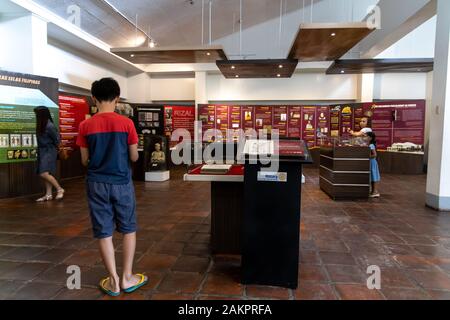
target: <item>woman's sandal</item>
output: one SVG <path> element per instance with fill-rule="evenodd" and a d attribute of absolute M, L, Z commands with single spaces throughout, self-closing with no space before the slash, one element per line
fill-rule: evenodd
<path fill-rule="evenodd" d="M 57 190 L 57 195 L 55 199 L 56 200 L 62 200 L 64 197 L 65 191 L 66 190 L 62 189 L 58 191 Z"/>
<path fill-rule="evenodd" d="M 38 202 L 44 202 L 51 201 L 53 200 L 53 196 L 51 195 L 45 195 L 45 196 L 40 198 L 35 201 Z"/>

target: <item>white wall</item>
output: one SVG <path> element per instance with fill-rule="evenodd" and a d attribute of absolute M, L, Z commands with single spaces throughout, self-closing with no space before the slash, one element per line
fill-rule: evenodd
<path fill-rule="evenodd" d="M 273 101 L 289 101 L 298 100 L 305 101 L 309 100 L 313 101 L 340 100 L 357 100 L 357 77 L 352 75 L 326 75 L 323 73 L 302 73 L 296 74 L 290 79 L 226 79 L 220 74 L 207 76 L 207 95 L 209 101 L 262 101 L 266 100 Z"/>
<path fill-rule="evenodd" d="M 404 74 L 376 74 L 374 84 L 374 100 L 380 100 L 417 99 L 426 99 L 427 95 L 427 73 L 406 73 Z"/>
<path fill-rule="evenodd" d="M 151 101 L 195 101 L 195 78 L 182 78 L 164 79 L 152 78 L 150 88 L 151 86 Z"/>
<path fill-rule="evenodd" d="M 91 60 L 87 57 L 83 57 L 78 53 L 49 44 L 47 48 L 46 60 L 41 61 L 41 75 L 55 77 L 59 78 L 60 82 L 74 86 L 80 87 L 86 89 L 90 89 L 93 81 L 105 77 L 112 77 L 116 79 L 121 87 L 123 98 L 128 98 L 128 83 L 127 72 L 116 70 L 112 67 L 107 65 L 102 65 L 100 61 Z"/>
<path fill-rule="evenodd" d="M 0 69 L 25 73 L 31 73 L 33 68 L 32 49 L 32 33 L 30 32 L 32 23 L 30 14 L 26 16 L 2 16 L 0 19 L 0 38 L 2 42 L 2 48 L 0 51 Z"/>
<path fill-rule="evenodd" d="M 434 58 L 436 31 L 436 16 L 435 16 L 404 37 L 396 43 L 376 57 L 385 59 L 392 58 L 392 59 L 399 58 Z"/>
<path fill-rule="evenodd" d="M 57 78 L 63 83 L 69 85 L 78 87 L 89 90 L 93 81 L 105 77 L 113 77 L 118 81 L 122 89 L 122 97 L 128 98 L 128 83 L 127 72 L 113 67 L 98 60 L 84 55 L 71 48 L 55 43 L 49 42 L 47 37 L 47 22 L 31 13 L 24 16 L 6 16 L 1 18 L 0 23 L 0 38 L 4 45 L 0 53 L 0 68 L 8 71 L 26 73 Z"/>

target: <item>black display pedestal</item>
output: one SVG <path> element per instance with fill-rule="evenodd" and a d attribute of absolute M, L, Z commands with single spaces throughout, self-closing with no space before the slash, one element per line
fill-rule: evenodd
<path fill-rule="evenodd" d="M 283 287 L 293 289 L 298 288 L 298 280 L 300 241 L 302 170 L 303 165 L 312 163 L 310 154 L 304 142 L 299 140 L 279 140 L 279 158 L 272 158 L 272 168 L 264 168 L 260 161 L 251 160 L 247 153 L 245 166 L 244 189 L 244 206 L 242 244 L 242 284 L 248 284 Z M 252 141 L 246 145 L 246 150 L 252 150 Z M 278 171 L 273 172 L 274 164 L 278 164 Z"/>
<path fill-rule="evenodd" d="M 284 287 L 294 289 L 298 287 L 299 250 L 300 232 L 301 176 L 302 178 L 301 166 L 297 163 L 280 163 L 280 172 L 286 172 L 288 177 L 287 182 L 257 182 L 257 175 L 261 169 L 261 165 L 245 165 L 245 172 L 244 211 L 243 224 L 242 280 L 243 284 L 252 284 Z"/>

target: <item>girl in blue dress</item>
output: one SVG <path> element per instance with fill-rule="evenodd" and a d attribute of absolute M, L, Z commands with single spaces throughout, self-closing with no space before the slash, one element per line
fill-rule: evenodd
<path fill-rule="evenodd" d="M 377 148 L 376 137 L 375 133 L 371 132 L 367 132 L 366 134 L 369 138 L 370 140 L 369 145 L 371 152 L 370 164 L 371 170 L 371 177 L 372 191 L 370 195 L 370 198 L 379 198 L 380 194 L 378 190 L 378 185 L 381 180 L 378 163 L 377 160 Z"/>
<path fill-rule="evenodd" d="M 44 202 L 53 200 L 53 188 L 55 188 L 57 194 L 55 200 L 61 200 L 64 196 L 64 190 L 55 178 L 57 167 L 57 158 L 60 139 L 59 135 L 48 108 L 43 106 L 34 109 L 36 117 L 36 132 L 38 144 L 37 175 L 38 174 L 44 182 L 46 187 L 46 195 L 36 200 L 38 202 Z"/>

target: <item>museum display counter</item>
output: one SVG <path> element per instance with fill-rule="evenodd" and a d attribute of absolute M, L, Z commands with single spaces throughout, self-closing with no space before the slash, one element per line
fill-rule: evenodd
<path fill-rule="evenodd" d="M 424 152 L 418 151 L 415 152 L 411 151 L 378 151 L 378 156 L 377 160 L 381 174 L 393 174 L 416 175 L 423 174 L 425 171 L 425 157 Z"/>
<path fill-rule="evenodd" d="M 281 140 L 279 146 L 279 152 L 277 157 L 270 151 L 270 161 L 276 168 L 272 169 L 260 159 L 260 153 L 252 154 L 250 147 L 244 148 L 245 165 L 236 164 L 227 166 L 206 164 L 195 166 L 185 174 L 184 180 L 188 182 L 211 182 L 211 247 L 214 254 L 242 254 L 242 283 L 247 284 L 257 284 L 296 288 L 298 284 L 298 276 L 301 203 L 302 165 L 311 163 L 311 156 L 303 141 L 297 140 Z"/>
<path fill-rule="evenodd" d="M 342 143 L 335 141 L 327 146 L 322 146 L 320 150 L 320 188 L 334 200 L 347 199 L 368 199 L 370 192 L 370 150 L 368 146 L 364 146 L 347 143 Z"/>

